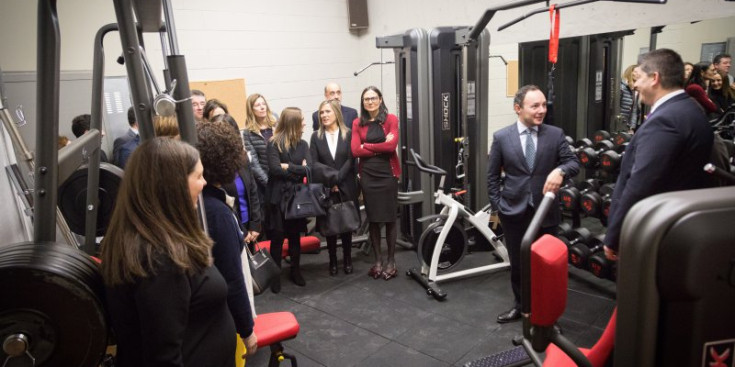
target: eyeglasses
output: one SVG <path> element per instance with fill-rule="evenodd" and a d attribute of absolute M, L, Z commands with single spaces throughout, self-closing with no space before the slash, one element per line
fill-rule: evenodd
<path fill-rule="evenodd" d="M 376 96 L 374 97 L 367 97 L 363 98 L 363 102 L 367 103 L 376 102 L 380 99 L 380 98 Z"/>

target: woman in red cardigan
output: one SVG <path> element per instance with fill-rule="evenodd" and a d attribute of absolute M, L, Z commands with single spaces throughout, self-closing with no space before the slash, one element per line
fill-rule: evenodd
<path fill-rule="evenodd" d="M 398 183 L 401 170 L 396 150 L 399 138 L 398 119 L 395 115 L 389 113 L 378 88 L 371 86 L 362 91 L 360 117 L 353 123 L 351 145 L 353 156 L 359 158 L 358 173 L 365 204 L 366 212 L 369 223 L 369 233 L 375 258 L 375 262 L 368 274 L 375 279 L 382 278 L 389 280 L 398 275 L 394 257 L 397 234 L 396 222 Z M 380 223 L 385 223 L 388 252 L 386 267 L 383 266 L 380 241 Z"/>

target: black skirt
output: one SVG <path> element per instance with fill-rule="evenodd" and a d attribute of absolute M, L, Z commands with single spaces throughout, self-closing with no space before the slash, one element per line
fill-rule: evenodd
<path fill-rule="evenodd" d="M 389 154 L 382 154 L 372 157 L 361 158 L 362 164 L 360 179 L 360 184 L 364 199 L 367 217 L 369 222 L 392 222 L 396 221 L 397 215 L 397 204 L 398 184 L 397 179 L 392 173 Z"/>

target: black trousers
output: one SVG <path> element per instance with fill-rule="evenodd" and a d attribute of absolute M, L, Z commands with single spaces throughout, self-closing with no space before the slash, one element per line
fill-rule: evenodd
<path fill-rule="evenodd" d="M 501 213 L 499 214 L 501 223 L 503 229 L 505 245 L 509 255 L 511 271 L 511 284 L 514 295 L 514 307 L 520 311 L 521 305 L 521 283 L 520 246 L 524 235 L 535 213 L 535 209 L 529 206 L 523 216 L 510 218 L 505 216 Z M 556 226 L 549 227 L 541 227 L 535 238 L 537 239 L 545 234 L 554 234 Z"/>

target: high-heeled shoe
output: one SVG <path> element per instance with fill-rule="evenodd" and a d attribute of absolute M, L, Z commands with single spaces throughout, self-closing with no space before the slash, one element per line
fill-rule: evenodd
<path fill-rule="evenodd" d="M 382 277 L 387 281 L 397 276 L 397 267 L 394 266 L 391 270 L 391 268 L 386 269 L 382 274 Z"/>
<path fill-rule="evenodd" d="M 373 279 L 377 279 L 381 277 L 382 275 L 382 265 L 378 264 L 376 264 L 371 267 L 368 273 L 369 276 L 375 278 Z"/>
<path fill-rule="evenodd" d="M 344 257 L 343 264 L 343 269 L 345 274 L 350 274 L 353 272 L 353 268 L 352 264 L 351 257 Z"/>

